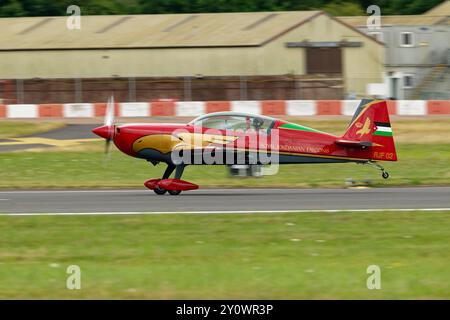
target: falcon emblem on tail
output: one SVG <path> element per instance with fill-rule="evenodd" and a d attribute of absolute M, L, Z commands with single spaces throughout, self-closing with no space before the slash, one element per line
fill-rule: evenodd
<path fill-rule="evenodd" d="M 371 127 L 370 129 L 371 124 L 371 120 L 368 118 L 367 117 L 363 127 L 361 123 L 357 124 L 357 128 L 358 127 L 362 126 L 362 128 L 357 131 L 356 130 L 356 134 L 360 136 L 361 137 L 365 135 L 370 133 L 371 131 Z"/>

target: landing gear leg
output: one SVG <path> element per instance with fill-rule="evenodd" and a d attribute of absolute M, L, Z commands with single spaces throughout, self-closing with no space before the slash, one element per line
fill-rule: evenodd
<path fill-rule="evenodd" d="M 176 166 L 175 179 L 181 179 L 182 176 L 184 171 L 185 165 L 181 164 L 181 165 Z M 181 190 L 168 190 L 169 194 L 172 195 L 179 195 L 181 192 Z"/>
<path fill-rule="evenodd" d="M 175 179 L 181 179 L 182 176 L 185 168 L 186 166 L 182 164 L 177 166 L 176 165 Z"/>
<path fill-rule="evenodd" d="M 365 164 L 369 165 L 381 171 L 382 172 L 382 176 L 384 179 L 388 179 L 389 177 L 389 173 L 386 171 L 385 171 L 384 167 L 383 167 L 377 163 L 375 163 L 370 161 L 365 163 Z"/>
<path fill-rule="evenodd" d="M 172 164 L 168 164 L 168 165 L 163 175 L 162 179 L 165 180 L 163 179 L 168 179 L 173 172 L 175 170 L 176 166 Z"/>
<path fill-rule="evenodd" d="M 172 164 L 168 164 L 168 165 L 163 175 L 162 179 L 168 179 L 173 172 L 175 170 L 176 166 Z M 167 191 L 167 190 L 159 186 L 155 186 L 157 187 L 153 190 L 157 195 L 164 195 Z"/>

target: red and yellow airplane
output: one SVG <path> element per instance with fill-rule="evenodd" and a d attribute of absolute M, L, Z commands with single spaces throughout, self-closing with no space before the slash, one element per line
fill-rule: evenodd
<path fill-rule="evenodd" d="M 222 112 L 203 115 L 187 124 L 127 124 L 118 126 L 114 125 L 114 102 L 111 97 L 107 107 L 104 125 L 93 130 L 93 132 L 107 141 L 107 150 L 111 141 L 123 152 L 130 156 L 147 160 L 153 164 L 166 163 L 167 167 L 161 179 L 152 179 L 145 182 L 145 186 L 160 195 L 168 192 L 172 195 L 178 195 L 183 191 L 197 189 L 197 185 L 180 179 L 186 165 L 218 164 L 222 165 L 245 164 L 295 164 L 318 163 L 346 163 L 351 162 L 371 165 L 381 170 L 383 178 L 387 179 L 390 175 L 377 162 L 382 161 L 397 161 L 397 156 L 386 101 L 378 100 L 362 100 L 343 136 L 336 136 L 297 124 L 264 116 L 232 112 Z M 175 171 L 174 179 L 169 177 Z"/>

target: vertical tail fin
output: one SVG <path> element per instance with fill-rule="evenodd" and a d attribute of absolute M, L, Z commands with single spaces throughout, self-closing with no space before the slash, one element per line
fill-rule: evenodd
<path fill-rule="evenodd" d="M 388 110 L 386 101 L 374 100 L 362 100 L 353 117 L 346 132 L 341 139 L 344 141 L 358 142 L 362 145 L 369 146 L 371 151 L 372 160 L 397 161 L 397 157 Z"/>

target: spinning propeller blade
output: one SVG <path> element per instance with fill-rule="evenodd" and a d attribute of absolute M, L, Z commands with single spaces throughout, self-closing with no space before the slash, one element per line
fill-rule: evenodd
<path fill-rule="evenodd" d="M 115 110 L 114 105 L 114 96 L 111 96 L 108 100 L 106 108 L 105 119 L 104 124 L 108 126 L 112 126 L 114 122 Z"/>
<path fill-rule="evenodd" d="M 97 135 L 105 139 L 106 140 L 105 147 L 105 153 L 109 155 L 111 142 L 114 138 L 115 129 L 114 120 L 115 114 L 114 116 L 115 110 L 114 98 L 112 95 L 108 100 L 106 108 L 105 115 L 104 125 L 100 127 L 94 129 L 93 132 Z"/>
<path fill-rule="evenodd" d="M 105 148 L 105 154 L 109 154 L 111 149 L 111 141 L 114 137 L 115 126 L 114 125 L 115 111 L 114 96 L 112 95 L 109 99 L 106 108 L 105 118 L 104 125 L 107 126 L 108 130 L 108 138 L 106 139 Z"/>

